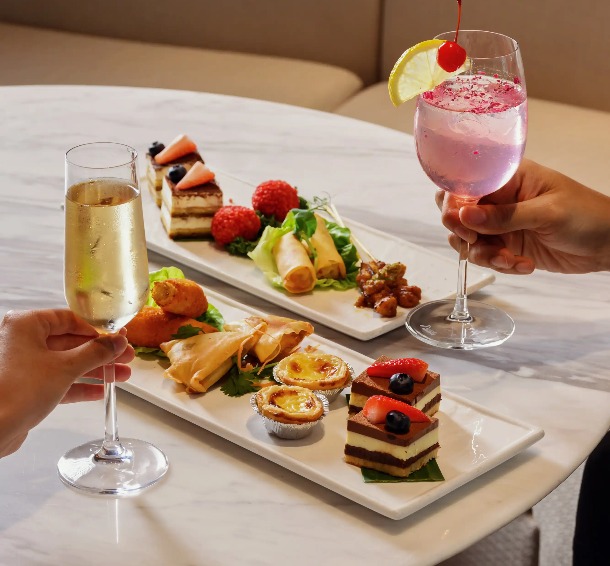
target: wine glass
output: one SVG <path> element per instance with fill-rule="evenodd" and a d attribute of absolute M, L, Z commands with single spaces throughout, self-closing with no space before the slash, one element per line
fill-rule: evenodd
<path fill-rule="evenodd" d="M 64 284 L 67 303 L 74 313 L 91 324 L 102 334 L 115 333 L 131 320 L 146 302 L 149 290 L 148 263 L 140 191 L 138 187 L 136 167 L 137 152 L 129 146 L 111 142 L 96 142 L 76 146 L 67 152 L 65 158 L 65 259 Z M 114 363 L 104 366 L 105 438 L 82 445 L 67 452 L 58 462 L 59 475 L 63 482 L 80 490 L 101 494 L 126 495 L 151 485 L 167 472 L 168 462 L 162 451 L 147 442 L 131 439 L 119 439 L 117 424 Z"/>
<path fill-rule="evenodd" d="M 477 203 L 480 198 L 501 188 L 514 174 L 523 156 L 527 127 L 527 100 L 522 60 L 517 42 L 503 34 L 477 30 L 460 30 L 458 42 L 468 54 L 465 73 L 448 79 L 433 90 L 419 96 L 415 115 L 414 132 L 418 158 L 424 171 L 437 186 L 455 196 L 459 206 Z M 499 345 L 514 333 L 514 323 L 511 317 L 496 307 L 467 299 L 467 263 L 469 244 L 462 240 L 460 248 L 456 299 L 431 301 L 412 310 L 407 317 L 406 328 L 417 338 L 436 347 L 468 350 Z M 439 35 L 436 39 L 454 41 L 455 31 Z"/>

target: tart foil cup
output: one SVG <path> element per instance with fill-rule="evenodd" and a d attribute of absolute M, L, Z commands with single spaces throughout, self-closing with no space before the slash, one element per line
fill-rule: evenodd
<path fill-rule="evenodd" d="M 319 389 L 311 389 L 314 393 L 323 395 L 327 399 L 329 404 L 333 402 L 339 395 L 344 389 L 350 386 L 354 378 L 354 370 L 351 365 L 346 363 L 349 375 L 348 378 L 344 384 L 337 388 L 329 389 L 325 390 Z M 284 384 L 280 377 L 278 377 L 277 372 L 277 364 L 273 369 L 273 376 L 276 381 L 280 383 Z M 309 389 L 310 388 L 306 386 L 306 382 L 305 382 L 299 386 Z"/>
<path fill-rule="evenodd" d="M 318 419 L 311 422 L 292 424 L 282 423 L 269 418 L 265 416 L 261 413 L 256 401 L 256 392 L 251 396 L 250 403 L 255 413 L 259 415 L 263 421 L 265 428 L 269 434 L 273 434 L 281 438 L 292 440 L 304 438 L 311 433 L 314 427 L 318 425 L 323 418 L 329 413 L 329 404 L 328 400 L 324 395 L 314 392 L 322 402 L 324 409 L 323 415 Z"/>

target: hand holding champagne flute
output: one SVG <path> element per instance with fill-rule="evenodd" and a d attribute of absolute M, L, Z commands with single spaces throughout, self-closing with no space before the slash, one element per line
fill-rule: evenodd
<path fill-rule="evenodd" d="M 65 294 L 70 309 L 102 333 L 115 333 L 134 317 L 147 300 L 149 286 L 147 254 L 140 192 L 137 183 L 136 163 L 137 152 L 129 146 L 108 142 L 96 142 L 73 147 L 66 154 Z M 164 454 L 159 449 L 144 441 L 129 439 L 120 440 L 117 429 L 114 364 L 104 366 L 105 402 L 105 439 L 83 445 L 68 452 L 58 463 L 59 476 L 67 484 L 86 491 L 105 494 L 123 494 L 133 492 L 153 484 L 165 474 L 168 464 Z"/>

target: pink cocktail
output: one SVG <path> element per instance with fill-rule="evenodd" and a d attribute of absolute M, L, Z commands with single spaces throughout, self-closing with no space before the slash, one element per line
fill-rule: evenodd
<path fill-rule="evenodd" d="M 431 180 L 439 187 L 464 199 L 478 199 L 500 188 L 513 176 L 522 158 L 526 140 L 527 122 L 527 109 L 526 94 L 520 84 L 495 77 L 480 74 L 459 76 L 441 84 L 432 91 L 426 92 L 419 97 L 415 118 L 415 138 L 418 156 L 422 167 Z"/>
<path fill-rule="evenodd" d="M 501 188 L 515 173 L 523 156 L 527 129 L 527 100 L 522 60 L 517 42 L 502 34 L 476 30 L 463 30 L 458 33 L 450 32 L 436 37 L 446 42 L 457 42 L 467 56 L 463 72 L 446 80 L 432 90 L 419 95 L 415 117 L 414 133 L 418 157 L 422 168 L 435 185 L 456 197 L 458 206 L 475 203 L 481 198 Z M 459 261 L 456 299 L 433 301 L 420 305 L 409 313 L 406 323 L 408 330 L 418 339 L 435 346 L 454 349 L 474 349 L 501 344 L 514 333 L 514 321 L 505 312 L 489 304 L 469 300 L 467 296 L 467 261 L 469 250 L 467 242 L 462 242 Z"/>

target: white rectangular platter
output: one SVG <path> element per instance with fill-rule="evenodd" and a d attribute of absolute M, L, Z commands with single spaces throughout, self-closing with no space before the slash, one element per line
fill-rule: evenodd
<path fill-rule="evenodd" d="M 174 240 L 169 238 L 160 220 L 160 212 L 147 189 L 147 182 L 142 180 L 142 192 L 147 244 L 149 249 L 201 272 L 256 295 L 296 313 L 360 340 L 369 340 L 404 325 L 408 310 L 400 308 L 397 316 L 393 318 L 382 318 L 370 309 L 355 308 L 354 304 L 358 296 L 357 289 L 342 291 L 328 289 L 316 289 L 309 294 L 293 295 L 273 287 L 250 259 L 231 255 L 215 246 L 212 241 Z M 422 287 L 422 302 L 455 296 L 457 272 L 457 262 L 401 239 L 344 218 L 346 224 L 367 249 L 387 263 L 399 261 L 408 265 L 406 276 L 410 283 Z M 218 181 L 223 190 L 225 202 L 249 206 L 254 186 L 226 174 L 217 173 Z M 473 292 L 494 281 L 493 272 L 469 265 L 468 278 L 469 292 Z"/>
<path fill-rule="evenodd" d="M 267 433 L 260 418 L 251 408 L 248 395 L 236 398 L 228 397 L 216 386 L 204 395 L 188 395 L 183 387 L 162 377 L 163 370 L 157 362 L 138 358 L 132 363 L 133 374 L 131 379 L 120 387 L 164 409 L 372 510 L 392 519 L 402 519 L 504 462 L 543 437 L 543 430 L 493 412 L 459 397 L 444 392 L 439 413 L 439 431 L 441 447 L 437 461 L 445 478 L 443 482 L 399 483 L 364 483 L 360 469 L 344 462 L 343 453 L 346 436 L 347 403 L 343 394 L 331 404 L 329 414 L 309 437 L 299 440 L 282 440 Z M 313 334 L 303 344 L 318 346 L 319 350 L 337 355 L 352 365 L 357 375 L 371 364 L 371 359 Z M 239 320 L 251 314 L 262 314 L 216 293 L 208 292 L 208 300 L 219 309 L 227 321 Z"/>

